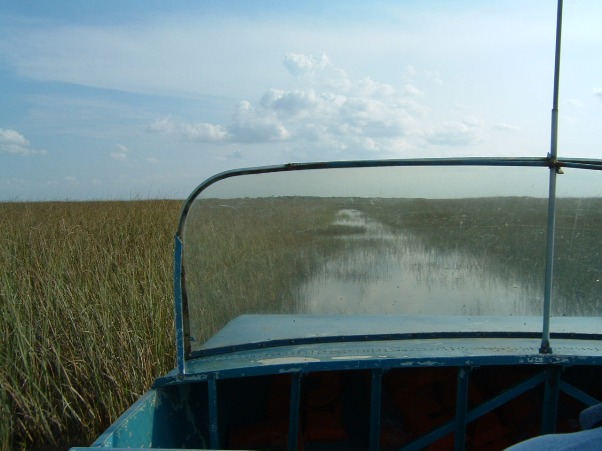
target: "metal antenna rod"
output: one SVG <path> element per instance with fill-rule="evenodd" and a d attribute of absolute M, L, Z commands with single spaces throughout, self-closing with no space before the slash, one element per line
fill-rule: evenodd
<path fill-rule="evenodd" d="M 555 57 L 554 86 L 551 128 L 551 149 L 548 157 L 550 161 L 549 196 L 548 208 L 546 262 L 544 293 L 543 320 L 542 340 L 539 352 L 543 354 L 548 354 L 552 353 L 550 341 L 550 325 L 551 307 L 553 283 L 553 272 L 555 237 L 556 197 L 556 177 L 560 169 L 557 164 L 558 138 L 558 109 L 561 39 L 563 0 L 558 0 Z"/>
<path fill-rule="evenodd" d="M 559 89 L 560 67 L 561 43 L 563 0 L 558 0 L 556 37 L 555 54 L 554 87 L 552 116 L 551 137 L 551 154 L 550 156 L 552 160 L 557 160 L 558 118 Z"/>

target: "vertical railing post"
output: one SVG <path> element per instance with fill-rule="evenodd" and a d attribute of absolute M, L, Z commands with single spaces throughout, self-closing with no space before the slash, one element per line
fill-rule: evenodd
<path fill-rule="evenodd" d="M 382 387 L 382 376 L 383 372 L 381 368 L 375 368 L 371 372 L 370 415 L 370 436 L 369 440 L 370 444 L 369 447 L 370 451 L 378 451 L 380 447 L 381 411 Z"/>
<path fill-rule="evenodd" d="M 301 373 L 291 373 L 291 389 L 290 396 L 289 417 L 288 440 L 288 445 L 287 447 L 288 451 L 296 451 L 298 446 L 299 429 L 300 407 L 301 377 Z"/>
<path fill-rule="evenodd" d="M 182 289 L 182 242 L 179 236 L 175 235 L 174 267 L 174 298 L 175 320 L 176 342 L 176 351 L 178 374 L 181 375 L 185 374 L 186 370 L 185 365 L 185 330 L 184 311 Z"/>
<path fill-rule="evenodd" d="M 455 421 L 454 447 L 455 451 L 461 451 L 465 450 L 466 438 L 466 427 L 468 403 L 468 390 L 470 367 L 460 367 L 459 366 L 457 376 L 456 404 Z"/>
<path fill-rule="evenodd" d="M 558 367 L 550 367 L 546 369 L 544 397 L 541 430 L 541 434 L 550 434 L 555 432 L 557 419 L 558 403 L 559 394 L 560 374 L 561 369 Z"/>
<path fill-rule="evenodd" d="M 208 378 L 208 407 L 209 435 L 210 449 L 219 449 L 219 438 L 218 415 L 218 404 L 217 385 L 216 376 L 213 375 Z"/>
<path fill-rule="evenodd" d="M 558 108 L 561 40 L 562 18 L 563 0 L 558 0 L 555 55 L 554 88 L 551 128 L 551 150 L 548 156 L 550 169 L 548 207 L 545 280 L 544 293 L 542 340 L 539 352 L 543 354 L 548 354 L 552 353 L 552 349 L 550 339 L 550 323 L 553 283 L 554 250 L 555 242 L 556 190 L 556 175 L 560 172 L 560 168 L 557 163 L 558 149 Z"/>
<path fill-rule="evenodd" d="M 546 250 L 546 259 L 544 289 L 543 320 L 542 335 L 542 339 L 539 351 L 542 354 L 551 354 L 553 351 L 551 346 L 550 333 L 550 326 L 551 308 L 553 285 L 553 276 L 555 239 L 556 193 L 556 172 L 555 168 L 550 168 L 549 192 L 548 207 L 547 231 Z"/>

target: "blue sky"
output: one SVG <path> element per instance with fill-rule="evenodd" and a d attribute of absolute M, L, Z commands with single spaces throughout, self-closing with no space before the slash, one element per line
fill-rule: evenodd
<path fill-rule="evenodd" d="M 224 169 L 291 162 L 325 160 L 456 156 L 544 156 L 549 151 L 556 2 L 552 1 L 353 1 L 305 2 L 191 1 L 167 2 L 152 1 L 22 2 L 9 0 L 0 4 L 0 200 L 43 200 L 184 197 L 202 180 Z M 602 2 L 591 0 L 565 0 L 561 84 L 559 154 L 567 156 L 602 157 Z"/>

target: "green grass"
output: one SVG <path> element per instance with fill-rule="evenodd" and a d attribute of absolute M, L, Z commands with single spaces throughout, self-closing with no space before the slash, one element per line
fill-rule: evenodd
<path fill-rule="evenodd" d="M 87 445 L 149 387 L 155 377 L 174 367 L 172 287 L 172 241 L 181 202 L 176 201 L 135 201 L 131 202 L 45 203 L 0 203 L 0 349 L 0 449 L 65 449 L 76 444 Z"/>

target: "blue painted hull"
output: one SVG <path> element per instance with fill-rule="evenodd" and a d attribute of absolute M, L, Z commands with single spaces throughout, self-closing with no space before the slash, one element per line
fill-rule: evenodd
<path fill-rule="evenodd" d="M 412 338 L 409 325 L 407 337 L 366 337 L 378 331 L 386 332 L 391 318 L 384 318 L 379 330 L 377 317 L 329 319 L 338 326 L 331 330 L 341 335 L 350 326 L 364 338 L 349 342 L 312 342 L 248 349 L 235 349 L 234 337 L 245 337 L 245 331 L 256 328 L 277 334 L 278 322 L 274 316 L 246 315 L 231 324 L 240 333 L 228 334 L 228 327 L 214 338 L 233 350 L 190 360 L 184 376 L 175 371 L 157 380 L 154 386 L 93 444 L 92 448 L 257 449 L 431 449 L 500 449 L 542 432 L 575 431 L 578 426 L 570 422 L 581 410 L 602 400 L 602 387 L 595 383 L 602 375 L 602 342 L 594 337 L 555 337 L 555 354 L 538 354 L 539 338 L 529 336 L 529 325 L 524 322 L 515 332 L 486 337 L 450 336 L 434 332 Z M 415 328 L 424 332 L 426 322 L 441 331 L 442 318 L 423 318 Z M 582 333 L 596 329 L 598 320 L 583 321 Z M 269 317 L 273 332 L 261 327 L 262 320 Z M 283 315 L 280 327 L 286 328 L 291 316 Z M 309 329 L 318 334 L 319 326 Z"/>

